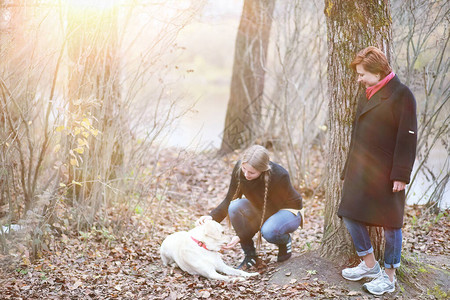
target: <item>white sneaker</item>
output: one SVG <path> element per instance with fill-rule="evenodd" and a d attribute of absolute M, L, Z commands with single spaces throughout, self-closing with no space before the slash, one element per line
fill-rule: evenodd
<path fill-rule="evenodd" d="M 371 268 L 367 267 L 364 261 L 360 261 L 362 262 L 357 266 L 352 268 L 347 268 L 342 270 L 342 275 L 345 279 L 353 281 L 357 281 L 362 279 L 365 278 L 376 278 L 381 275 L 381 270 L 380 266 L 378 262 L 375 262 L 375 264 L 373 268 Z"/>
<path fill-rule="evenodd" d="M 389 278 L 389 276 L 385 273 L 384 269 L 381 275 L 377 278 L 363 285 L 363 289 L 364 289 L 370 293 L 376 295 L 381 295 L 387 292 L 394 292 L 395 290 L 395 286 L 396 280 L 395 275 L 392 283 Z"/>

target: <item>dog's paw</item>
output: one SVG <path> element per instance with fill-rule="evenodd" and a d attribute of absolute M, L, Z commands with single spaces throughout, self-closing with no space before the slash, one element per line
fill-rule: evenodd
<path fill-rule="evenodd" d="M 241 276 L 246 277 L 250 277 L 260 275 L 260 273 L 256 272 L 247 272 L 243 271 L 238 275 Z"/>
<path fill-rule="evenodd" d="M 239 277 L 231 277 L 230 280 L 232 282 L 239 282 L 244 281 L 247 279 L 244 277 L 237 276 Z"/>

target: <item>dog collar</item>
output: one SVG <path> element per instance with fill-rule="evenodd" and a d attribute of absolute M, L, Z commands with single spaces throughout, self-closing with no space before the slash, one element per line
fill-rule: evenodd
<path fill-rule="evenodd" d="M 197 245 L 205 249 L 206 250 L 210 250 L 208 249 L 207 249 L 206 244 L 204 242 L 197 240 L 193 237 L 191 235 L 191 239 L 196 243 L 197 243 Z"/>

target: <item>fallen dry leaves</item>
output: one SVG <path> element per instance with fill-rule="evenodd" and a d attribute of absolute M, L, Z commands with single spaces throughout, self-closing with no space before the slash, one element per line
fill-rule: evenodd
<path fill-rule="evenodd" d="M 334 299 L 338 298 L 371 299 L 366 293 L 341 288 L 337 283 L 318 280 L 314 275 L 317 270 L 310 270 L 303 277 L 289 278 L 289 284 L 279 285 L 271 283 L 270 279 L 280 266 L 275 261 L 276 247 L 264 242 L 261 250 L 262 264 L 257 270 L 261 275 L 243 282 L 231 283 L 212 281 L 185 273 L 179 269 L 163 267 L 159 257 L 159 245 L 167 235 L 177 230 L 186 230 L 193 226 L 194 222 L 199 216 L 207 213 L 224 198 L 227 189 L 231 170 L 238 155 L 220 158 L 199 154 L 180 153 L 168 151 L 159 160 L 159 167 L 149 181 L 143 182 L 165 192 L 151 200 L 142 201 L 143 212 L 136 213 L 123 222 L 122 234 L 117 236 L 109 229 L 93 227 L 90 232 L 56 231 L 43 258 L 32 263 L 24 258 L 24 250 L 12 249 L 10 256 L 0 256 L 0 294 L 2 299 L 302 299 Z M 404 232 L 404 249 L 408 252 L 438 255 L 448 258 L 450 251 L 448 240 L 450 229 L 450 221 L 448 210 L 438 218 L 428 219 L 420 215 L 420 207 L 409 207 Z M 322 236 L 323 218 L 323 194 L 316 190 L 315 196 L 303 199 L 307 210 L 307 220 L 302 230 L 297 230 L 293 235 L 294 251 L 298 254 L 318 247 Z M 243 257 L 239 248 L 224 253 L 224 261 L 230 265 L 237 265 Z M 414 225 L 410 221 L 413 215 L 417 221 Z M 285 277 L 292 277 L 291 272 L 286 272 Z M 231 237 L 233 233 L 228 227 L 227 231 Z M 401 295 L 395 298 L 402 299 Z"/>

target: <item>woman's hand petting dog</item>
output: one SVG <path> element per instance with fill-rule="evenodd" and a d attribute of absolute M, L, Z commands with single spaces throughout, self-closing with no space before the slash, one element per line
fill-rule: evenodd
<path fill-rule="evenodd" d="M 222 246 L 221 250 L 228 250 L 233 248 L 240 242 L 240 238 L 238 236 L 234 236 L 231 240 L 227 245 Z M 212 220 L 212 217 L 209 215 L 204 215 L 206 216 L 202 216 L 195 222 L 196 226 L 202 225 L 208 220 Z"/>
<path fill-rule="evenodd" d="M 228 250 L 233 248 L 240 242 L 240 238 L 238 236 L 234 236 L 229 243 L 221 247 L 223 248 L 220 249 L 224 250 Z"/>
<path fill-rule="evenodd" d="M 204 224 L 206 220 L 212 220 L 212 217 L 209 215 L 204 215 L 206 216 L 201 216 L 195 223 L 196 226 L 202 225 Z"/>

